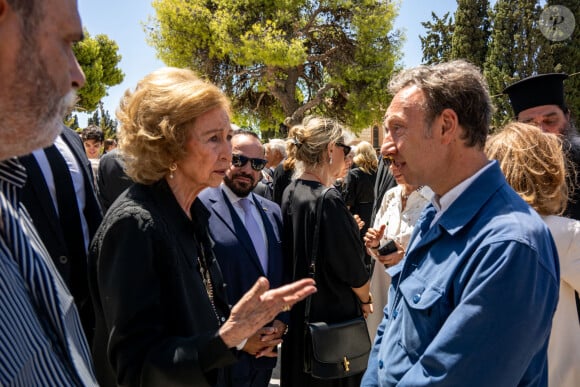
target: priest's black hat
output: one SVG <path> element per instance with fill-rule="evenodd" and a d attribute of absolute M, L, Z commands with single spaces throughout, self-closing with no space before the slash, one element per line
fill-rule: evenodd
<path fill-rule="evenodd" d="M 503 94 L 508 94 L 516 118 L 521 111 L 537 106 L 548 105 L 557 105 L 565 108 L 564 95 L 564 88 L 563 81 L 569 77 L 564 73 L 548 73 L 529 77 L 514 83 L 503 90 Z"/>

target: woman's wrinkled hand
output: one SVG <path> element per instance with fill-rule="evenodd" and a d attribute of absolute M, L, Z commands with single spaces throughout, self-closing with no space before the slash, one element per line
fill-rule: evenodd
<path fill-rule="evenodd" d="M 316 292 L 314 280 L 310 278 L 302 279 L 275 289 L 269 289 L 269 281 L 264 277 L 260 277 L 253 286 L 233 307 L 229 318 L 220 328 L 218 333 L 224 342 L 231 349 L 239 344 L 245 339 L 250 337 L 260 329 L 275 318 L 280 312 L 289 310 L 295 304 L 310 295 Z"/>

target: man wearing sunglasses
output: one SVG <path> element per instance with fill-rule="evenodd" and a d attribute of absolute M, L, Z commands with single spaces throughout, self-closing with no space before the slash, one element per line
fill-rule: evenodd
<path fill-rule="evenodd" d="M 281 238 L 282 224 L 280 208 L 277 204 L 251 192 L 262 178 L 261 173 L 266 164 L 263 147 L 256 133 L 246 130 L 236 130 L 231 140 L 232 150 L 232 162 L 220 187 L 207 189 L 198 196 L 211 213 L 209 224 L 211 236 L 215 243 L 214 252 L 219 262 L 227 286 L 226 290 L 230 303 L 234 304 L 248 291 L 260 276 L 267 276 L 271 288 L 279 287 L 283 282 Z M 239 362 L 232 366 L 231 380 L 220 381 L 219 387 L 238 386 L 267 387 L 277 360 L 276 346 L 282 342 L 281 338 L 286 329 L 287 313 L 281 313 L 269 326 L 263 328 L 246 342 L 242 349 Z"/>

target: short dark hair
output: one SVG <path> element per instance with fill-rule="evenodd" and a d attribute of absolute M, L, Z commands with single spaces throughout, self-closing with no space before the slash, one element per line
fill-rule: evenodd
<path fill-rule="evenodd" d="M 232 138 L 233 136 L 242 135 L 248 135 L 253 137 L 261 141 L 257 133 L 252 130 L 248 128 L 238 128 L 240 129 L 235 129 L 232 134 Z"/>
<path fill-rule="evenodd" d="M 413 85 L 419 88 L 425 94 L 425 114 L 426 122 L 429 126 L 444 109 L 450 108 L 457 114 L 459 123 L 464 128 L 465 132 L 462 137 L 468 147 L 478 146 L 484 148 L 491 120 L 491 116 L 494 110 L 489 93 L 487 84 L 480 70 L 474 65 L 464 60 L 456 60 L 448 62 L 427 66 L 421 66 L 402 71 L 389 82 L 389 90 L 393 95 L 405 88 Z"/>
<path fill-rule="evenodd" d="M 95 125 L 89 125 L 82 131 L 81 136 L 82 141 L 84 142 L 88 140 L 94 140 L 99 142 L 103 142 L 104 138 L 104 136 L 103 132 L 100 127 L 99 127 Z"/>

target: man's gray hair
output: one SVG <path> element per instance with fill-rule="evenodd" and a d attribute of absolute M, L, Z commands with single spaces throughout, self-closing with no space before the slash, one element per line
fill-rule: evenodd
<path fill-rule="evenodd" d="M 282 158 L 286 158 L 287 154 L 286 153 L 286 144 L 285 140 L 279 139 L 271 139 L 267 142 L 271 150 L 275 150 L 279 152 L 284 157 Z"/>
<path fill-rule="evenodd" d="M 389 90 L 392 95 L 407 87 L 415 86 L 423 92 L 425 97 L 425 110 L 426 124 L 430 125 L 436 117 L 446 109 L 451 109 L 457 114 L 459 123 L 464 130 L 462 137 L 467 146 L 484 148 L 491 121 L 491 116 L 494 110 L 489 93 L 487 84 L 479 68 L 464 60 L 455 60 L 453 61 L 427 66 L 421 66 L 402 71 L 389 82 Z"/>

